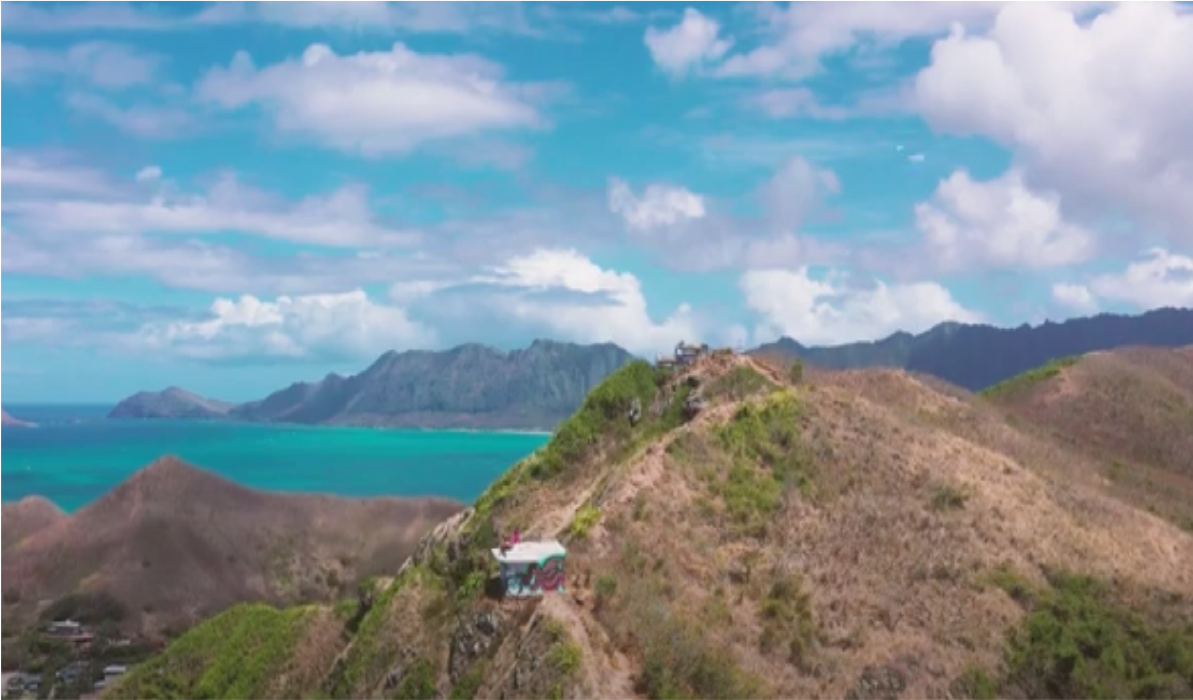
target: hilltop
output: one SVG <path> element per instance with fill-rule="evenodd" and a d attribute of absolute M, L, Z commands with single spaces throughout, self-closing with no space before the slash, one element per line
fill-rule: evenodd
<path fill-rule="evenodd" d="M 1193 682 L 1193 534 L 1126 501 L 1106 485 L 1086 452 L 1009 417 L 1006 408 L 940 381 L 894 369 L 808 374 L 724 351 L 675 376 L 635 361 L 610 376 L 559 429 L 548 446 L 511 468 L 470 508 L 432 530 L 394 577 L 337 607 L 238 606 L 197 627 L 111 689 L 111 697 L 395 697 L 399 698 L 760 697 L 1188 697 Z M 500 598 L 489 548 L 517 525 L 527 537 L 559 538 L 568 548 L 567 590 L 530 603 Z"/>
<path fill-rule="evenodd" d="M 299 382 L 259 400 L 236 405 L 218 403 L 175 389 L 158 394 L 143 392 L 121 402 L 109 417 L 175 418 L 180 417 L 229 418 L 254 421 L 401 427 L 494 429 L 551 429 L 574 410 L 597 383 L 633 358 L 628 352 L 612 344 L 584 345 L 536 339 L 528 348 L 507 353 L 474 343 L 439 352 L 422 351 L 388 352 L 359 374 L 346 377 L 334 373 L 317 382 Z"/>
<path fill-rule="evenodd" d="M 271 493 L 246 488 L 169 456 L 142 468 L 97 501 L 69 516 L 37 496 L 3 506 L 3 573 L 5 622 L 31 619 L 41 604 L 90 598 L 114 599 L 123 612 L 123 626 L 129 631 L 153 635 L 167 629 L 179 629 L 241 601 L 263 601 L 284 604 L 334 599 L 358 579 L 396 569 L 433 525 L 460 510 L 459 504 L 441 499 L 391 498 L 353 499 L 317 495 Z"/>
<path fill-rule="evenodd" d="M 1170 309 L 1152 311 L 1136 316 L 1106 314 L 1035 326 L 1026 325 L 1010 328 L 954 323 L 943 323 L 919 335 L 900 332 L 880 341 L 829 347 L 808 348 L 787 337 L 755 349 L 751 354 L 788 359 L 799 357 L 826 369 L 853 369 L 871 367 L 894 367 L 930 374 L 972 391 L 980 390 L 1058 358 L 1135 345 L 1178 347 L 1193 343 L 1193 309 Z"/>
<path fill-rule="evenodd" d="M 224 417 L 234 404 L 206 398 L 176 387 L 171 387 L 159 392 L 141 391 L 119 402 L 108 414 L 108 418 L 160 418 L 183 419 L 206 419 Z"/>
<path fill-rule="evenodd" d="M 4 426 L 17 427 L 35 427 L 36 424 L 21 420 L 14 417 L 7 413 L 7 411 L 0 410 L 0 421 Z"/>
<path fill-rule="evenodd" d="M 1010 418 L 1025 430 L 1036 430 L 1085 454 L 1087 461 L 1120 493 L 1142 507 L 1154 510 L 1193 530 L 1193 346 L 1172 350 L 1136 347 L 1061 359 L 984 391 L 991 401 L 1008 410 Z"/>

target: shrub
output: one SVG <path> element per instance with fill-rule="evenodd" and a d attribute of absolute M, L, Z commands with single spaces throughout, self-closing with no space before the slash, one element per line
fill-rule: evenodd
<path fill-rule="evenodd" d="M 706 398 L 711 399 L 726 397 L 731 400 L 739 400 L 773 386 L 770 381 L 751 367 L 743 365 L 739 365 L 710 382 L 708 386 L 703 393 Z"/>
<path fill-rule="evenodd" d="M 593 526 L 595 526 L 600 519 L 601 515 L 600 509 L 594 506 L 586 504 L 578 510 L 571 523 L 569 529 L 569 533 L 573 538 L 582 539 L 586 537 Z"/>
<path fill-rule="evenodd" d="M 1171 623 L 1160 626 L 1113 602 L 1108 586 L 1089 577 L 1059 572 L 1051 574 L 1052 589 L 1038 594 L 1034 606 L 1020 626 L 1010 634 L 1006 658 L 1007 680 L 1025 691 L 1029 697 L 1070 698 L 1166 698 L 1189 697 L 1193 690 L 1193 625 Z"/>
<path fill-rule="evenodd" d="M 392 696 L 397 700 L 424 700 L 436 697 L 437 692 L 434 665 L 427 659 L 421 658 L 406 670 Z"/>
<path fill-rule="evenodd" d="M 626 415 L 636 398 L 644 407 L 650 405 L 658 391 L 656 370 L 645 361 L 633 361 L 610 375 L 589 394 L 578 411 L 561 425 L 542 453 L 542 458 L 533 466 L 532 475 L 542 479 L 561 474 L 571 466 L 589 456 L 603 438 L 625 443 L 632 429 Z"/>
<path fill-rule="evenodd" d="M 962 509 L 969 497 L 967 493 L 949 484 L 939 483 L 933 486 L 930 500 L 932 508 L 939 512 Z"/>
<path fill-rule="evenodd" d="M 802 383 L 804 370 L 803 362 L 799 359 L 793 360 L 789 369 L 789 379 L 794 384 L 798 384 Z"/>
<path fill-rule="evenodd" d="M 809 595 L 804 591 L 802 581 L 797 575 L 777 575 L 763 600 L 761 608 L 762 622 L 762 632 L 759 643 L 762 651 L 769 654 L 784 646 L 788 660 L 799 667 L 805 664 L 817 638 L 817 628 Z"/>

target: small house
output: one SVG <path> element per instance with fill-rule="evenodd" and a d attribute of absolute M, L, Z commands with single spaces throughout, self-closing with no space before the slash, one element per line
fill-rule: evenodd
<path fill-rule="evenodd" d="M 495 548 L 491 550 L 499 565 L 499 577 L 504 595 L 515 597 L 541 596 L 546 592 L 563 592 L 565 588 L 565 568 L 566 550 L 557 540 L 541 541 L 524 541 L 505 548 Z"/>
<path fill-rule="evenodd" d="M 680 365 L 687 365 L 692 363 L 702 356 L 709 352 L 709 348 L 707 344 L 701 344 L 687 343 L 682 341 L 675 347 L 675 362 Z"/>

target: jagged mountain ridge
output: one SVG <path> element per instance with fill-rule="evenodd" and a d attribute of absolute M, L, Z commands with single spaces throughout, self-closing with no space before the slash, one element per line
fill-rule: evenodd
<path fill-rule="evenodd" d="M 972 391 L 981 390 L 1057 358 L 1135 345 L 1175 348 L 1193 343 L 1193 309 L 1166 308 L 1147 312 L 1138 316 L 1106 314 L 1035 326 L 1025 324 L 1015 328 L 1006 328 L 950 322 L 941 324 L 919 335 L 900 332 L 882 340 L 831 347 L 806 347 L 787 337 L 753 350 L 752 354 L 802 358 L 825 369 L 849 369 L 871 367 L 896 367 L 930 374 Z"/>
<path fill-rule="evenodd" d="M 387 352 L 359 374 L 346 377 L 332 373 L 318 382 L 299 382 L 259 400 L 233 406 L 174 389 L 158 394 L 143 392 L 121 402 L 110 417 L 221 418 L 255 421 L 442 428 L 517 429 L 551 429 L 580 405 L 586 393 L 608 374 L 632 360 L 632 355 L 614 344 L 584 345 L 538 340 L 525 349 L 505 353 L 483 345 L 469 344 L 444 351 Z M 1163 309 L 1136 316 L 1104 315 L 1012 329 L 944 322 L 919 336 L 901 332 L 879 341 L 828 347 L 806 347 L 787 337 L 750 351 L 756 356 L 800 357 L 822 368 L 898 367 L 930 374 L 975 392 L 1056 358 L 1132 345 L 1175 347 L 1193 343 L 1193 309 Z"/>
<path fill-rule="evenodd" d="M 597 383 L 633 358 L 629 353 L 613 344 L 582 345 L 537 339 L 528 348 L 507 352 L 477 344 L 468 344 L 440 352 L 423 351 L 387 352 L 361 373 L 345 377 L 333 373 L 318 382 L 298 382 L 262 399 L 232 406 L 217 414 L 194 401 L 175 394 L 156 403 L 139 394 L 124 401 L 113 410 L 110 417 L 223 417 L 251 421 L 443 428 L 550 429 L 571 413 Z M 145 407 L 163 406 L 155 416 Z"/>
<path fill-rule="evenodd" d="M 110 697 L 193 696 L 200 681 L 206 694 L 228 694 L 195 674 L 234 653 L 256 671 L 223 680 L 250 697 L 632 698 L 637 697 L 955 697 L 1188 697 L 1193 681 L 1193 535 L 1118 496 L 1087 452 L 1012 418 L 1005 407 L 898 369 L 818 373 L 801 380 L 759 358 L 718 354 L 677 378 L 633 362 L 601 383 L 544 449 L 511 468 L 468 510 L 434 528 L 394 578 L 361 599 L 352 623 L 337 622 L 328 608 L 236 608 L 200 626 L 129 675 Z M 557 537 L 568 546 L 568 592 L 529 602 L 493 599 L 485 592 L 493 567 L 489 547 L 516 526 L 526 538 Z M 279 631 L 229 651 L 220 641 L 263 625 Z M 706 401 L 694 418 L 684 413 L 693 384 Z"/>

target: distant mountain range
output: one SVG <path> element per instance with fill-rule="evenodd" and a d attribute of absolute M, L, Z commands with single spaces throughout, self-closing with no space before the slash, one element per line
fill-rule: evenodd
<path fill-rule="evenodd" d="M 506 353 L 476 343 L 444 351 L 387 352 L 363 372 L 348 377 L 332 374 L 317 382 L 299 382 L 259 400 L 236 405 L 205 398 L 174 387 L 161 392 L 141 392 L 122 401 L 109 413 L 112 418 L 228 418 L 237 420 L 318 424 L 493 429 L 550 429 L 573 412 L 596 383 L 634 358 L 630 353 L 613 344 L 585 345 L 537 340 L 526 349 Z M 1193 309 L 1161 309 L 1137 316 L 1101 315 L 1055 323 L 1006 329 L 946 322 L 918 335 L 901 332 L 879 341 L 828 347 L 806 347 L 788 337 L 752 350 L 750 354 L 802 359 L 825 369 L 896 367 L 931 374 L 968 389 L 978 391 L 1056 358 L 1135 345 L 1174 347 L 1193 344 Z"/>
<path fill-rule="evenodd" d="M 314 424 L 492 429 L 550 429 L 573 412 L 596 384 L 634 357 L 614 344 L 582 345 L 537 339 L 527 348 L 506 353 L 480 344 L 468 344 L 444 351 L 387 352 L 363 372 L 348 377 L 332 374 L 317 382 L 299 382 L 259 400 L 235 405 L 208 399 L 174 387 L 161 392 L 141 392 L 120 402 L 108 416 L 115 418 L 231 418 L 236 420 Z"/>
<path fill-rule="evenodd" d="M 832 347 L 805 347 L 787 336 L 753 350 L 751 354 L 803 359 L 814 365 L 829 369 L 848 369 L 874 367 L 894 367 L 930 374 L 972 391 L 980 390 L 1058 358 L 1129 346 L 1179 347 L 1193 343 L 1193 309 L 1165 308 L 1134 316 L 1105 314 L 1036 326 L 1023 325 L 1016 328 L 998 328 L 986 325 L 943 323 L 919 335 L 900 332 L 880 341 L 856 343 Z"/>

